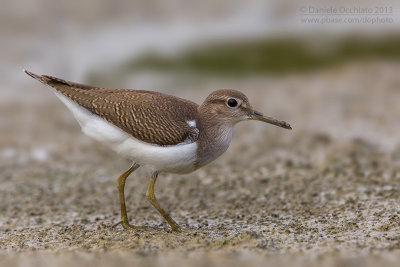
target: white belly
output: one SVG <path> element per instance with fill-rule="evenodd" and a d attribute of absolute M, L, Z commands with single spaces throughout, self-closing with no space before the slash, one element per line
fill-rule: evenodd
<path fill-rule="evenodd" d="M 197 143 L 185 144 L 181 144 L 173 146 L 162 146 L 150 144 L 137 139 L 98 116 L 85 109 L 67 97 L 55 91 L 57 96 L 71 111 L 80 125 L 84 133 L 98 141 L 107 144 L 114 150 L 125 157 L 128 158 L 141 165 L 147 165 L 160 172 L 186 173 L 195 170 L 194 164 L 196 157 Z"/>

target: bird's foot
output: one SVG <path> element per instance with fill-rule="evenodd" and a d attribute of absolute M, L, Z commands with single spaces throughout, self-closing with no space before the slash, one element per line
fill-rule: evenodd
<path fill-rule="evenodd" d="M 176 224 L 175 226 L 171 226 L 171 228 L 170 232 L 174 232 L 181 233 L 185 231 L 180 227 L 180 226 Z"/>
<path fill-rule="evenodd" d="M 168 215 L 166 215 L 166 219 L 168 223 L 171 227 L 170 233 L 171 232 L 176 232 L 180 233 L 185 231 Z"/>
<path fill-rule="evenodd" d="M 126 220 L 122 220 L 120 221 L 111 227 L 113 228 L 118 227 L 116 226 L 120 225 L 126 230 L 130 230 L 134 229 L 135 230 L 147 230 L 150 228 L 146 226 L 137 226 L 129 224 L 130 223 Z"/>

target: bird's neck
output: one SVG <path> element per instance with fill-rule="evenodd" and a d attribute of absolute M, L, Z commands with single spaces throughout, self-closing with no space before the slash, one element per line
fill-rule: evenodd
<path fill-rule="evenodd" d="M 218 117 L 216 114 L 204 112 L 200 112 L 201 114 L 199 117 L 199 138 L 197 142 L 198 146 L 197 153 L 197 160 L 196 165 L 200 167 L 205 165 L 217 158 L 227 150 L 230 144 L 232 137 L 233 129 L 233 125 L 218 119 Z"/>

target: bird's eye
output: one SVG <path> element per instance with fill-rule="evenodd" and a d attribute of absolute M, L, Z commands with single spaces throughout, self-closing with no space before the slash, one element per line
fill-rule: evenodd
<path fill-rule="evenodd" d="M 237 100 L 233 98 L 229 98 L 227 101 L 227 103 L 228 107 L 229 107 L 233 108 L 238 107 L 238 102 Z"/>

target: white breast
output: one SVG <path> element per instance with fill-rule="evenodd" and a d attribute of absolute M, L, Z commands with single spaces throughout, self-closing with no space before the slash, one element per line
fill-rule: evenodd
<path fill-rule="evenodd" d="M 150 144 L 139 140 L 128 134 L 119 128 L 87 110 L 60 93 L 55 92 L 58 98 L 69 108 L 80 125 L 84 133 L 98 141 L 102 142 L 108 145 L 115 151 L 141 165 L 148 165 L 160 172 L 164 171 L 176 173 L 186 173 L 194 170 L 194 164 L 196 157 L 197 143 L 192 143 L 188 144 L 184 143 L 172 146 L 162 146 Z"/>

